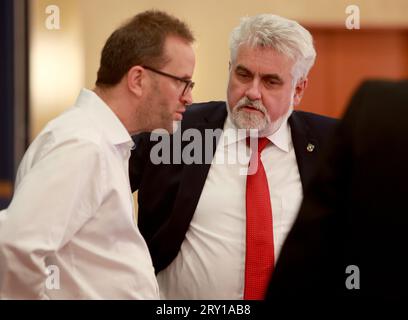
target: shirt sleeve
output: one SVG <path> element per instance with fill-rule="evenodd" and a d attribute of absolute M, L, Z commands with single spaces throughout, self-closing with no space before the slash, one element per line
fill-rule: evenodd
<path fill-rule="evenodd" d="M 73 236 L 96 212 L 102 201 L 106 184 L 105 177 L 105 168 L 102 153 L 97 145 L 86 141 L 73 140 L 61 143 L 54 146 L 44 154 L 42 158 L 32 163 L 18 185 L 11 203 L 1 221 L 0 236 L 0 298 L 11 299 L 45 299 L 46 268 L 45 259 L 63 247 Z"/>

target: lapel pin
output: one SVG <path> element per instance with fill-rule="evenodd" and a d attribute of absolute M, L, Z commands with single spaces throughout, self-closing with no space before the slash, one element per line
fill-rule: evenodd
<path fill-rule="evenodd" d="M 315 148 L 315 145 L 311 143 L 308 143 L 307 148 L 306 148 L 308 152 L 313 152 Z"/>

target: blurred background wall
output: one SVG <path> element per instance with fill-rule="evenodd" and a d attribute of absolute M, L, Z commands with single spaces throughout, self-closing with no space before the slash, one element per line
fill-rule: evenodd
<path fill-rule="evenodd" d="M 317 61 L 309 76 L 309 86 L 299 109 L 340 117 L 352 92 L 361 80 L 370 77 L 399 79 L 408 77 L 408 0 L 402 0 L 251 0 L 58 0 L 28 0 L 29 14 L 29 86 L 28 141 L 32 140 L 47 122 L 73 103 L 81 87 L 93 88 L 102 47 L 109 34 L 123 22 L 135 14 L 144 10 L 154 8 L 167 11 L 186 21 L 194 30 L 197 40 L 196 46 L 197 62 L 194 78 L 196 85 L 193 93 L 194 101 L 225 100 L 229 56 L 228 45 L 229 33 L 242 16 L 264 13 L 273 13 L 297 20 L 312 32 L 317 50 Z M 356 5 L 360 12 L 360 29 L 348 30 L 344 24 L 348 16 L 345 9 L 350 5 Z M 59 9 L 59 29 L 46 28 L 50 5 Z M 10 175 L 0 178 L 0 192 L 3 187 L 3 197 L 10 195 Z"/>
<path fill-rule="evenodd" d="M 310 75 L 310 85 L 300 108 L 335 116 L 340 116 L 348 96 L 362 77 L 408 77 L 408 0 L 361 0 L 357 1 L 331 0 L 205 0 L 32 0 L 31 5 L 31 43 L 30 47 L 31 119 L 31 139 L 35 136 L 46 122 L 74 102 L 80 87 L 94 87 L 101 49 L 109 34 L 124 21 L 138 12 L 152 8 L 162 9 L 174 14 L 189 23 L 196 35 L 197 66 L 194 77 L 196 84 L 193 94 L 195 101 L 224 100 L 228 73 L 229 52 L 228 47 L 229 34 L 242 16 L 253 15 L 266 12 L 281 15 L 298 21 L 310 29 L 315 38 L 318 56 L 316 64 Z M 60 7 L 61 30 L 47 30 L 44 25 L 46 7 L 52 4 Z M 345 28 L 346 9 L 352 3 L 360 8 L 360 30 L 349 30 Z"/>

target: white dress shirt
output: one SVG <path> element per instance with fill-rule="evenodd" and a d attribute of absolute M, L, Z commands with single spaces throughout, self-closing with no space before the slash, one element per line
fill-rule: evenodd
<path fill-rule="evenodd" d="M 147 247 L 134 221 L 133 201 L 128 178 L 128 162 L 133 142 L 125 127 L 111 110 L 94 92 L 83 89 L 74 106 L 48 124 L 30 146 L 21 162 L 17 176 L 15 193 L 11 203 L 2 219 L 0 231 L 0 298 L 17 299 L 159 299 L 158 288 L 151 259 Z"/>
<path fill-rule="evenodd" d="M 194 215 L 178 255 L 169 266 L 158 274 L 158 279 L 161 297 L 167 299 L 242 299 L 244 289 L 246 230 L 246 173 L 248 168 L 249 150 L 246 146 L 245 136 L 239 137 L 234 131 L 234 126 L 228 116 L 224 126 L 224 132 L 219 143 Z M 279 255 L 283 243 L 296 217 L 303 194 L 300 178 L 288 123 L 284 122 L 280 129 L 268 138 L 272 142 L 262 151 L 261 160 L 264 166 L 268 181 L 272 208 L 275 261 Z M 228 161 L 228 157 L 232 159 L 247 159 L 246 162 Z"/>

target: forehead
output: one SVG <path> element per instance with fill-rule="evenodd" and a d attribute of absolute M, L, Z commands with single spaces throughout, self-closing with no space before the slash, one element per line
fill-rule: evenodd
<path fill-rule="evenodd" d="M 164 50 L 165 55 L 169 58 L 170 62 L 176 62 L 176 63 L 184 61 L 185 62 L 194 64 L 195 60 L 195 55 L 192 44 L 189 43 L 183 39 L 173 36 L 168 36 L 165 41 Z"/>
<path fill-rule="evenodd" d="M 247 44 L 242 44 L 238 49 L 237 55 L 233 65 L 235 67 L 239 65 L 244 67 L 250 71 L 254 73 L 265 74 L 276 73 L 284 75 L 286 74 L 290 74 L 292 70 L 294 64 L 293 60 L 271 48 L 254 47 Z"/>

